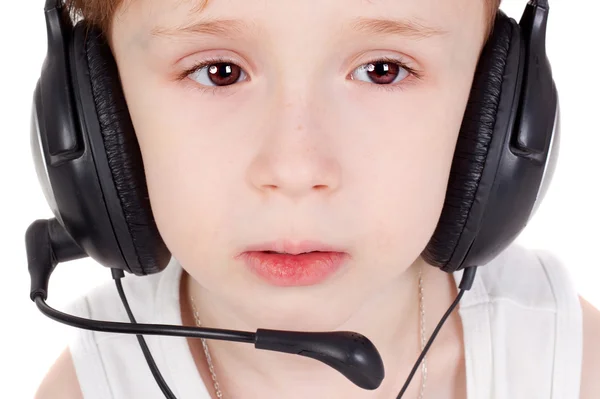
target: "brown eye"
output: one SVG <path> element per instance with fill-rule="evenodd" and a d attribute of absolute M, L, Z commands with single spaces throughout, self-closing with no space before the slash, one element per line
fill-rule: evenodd
<path fill-rule="evenodd" d="M 352 72 L 351 79 L 359 80 L 380 85 L 387 85 L 398 82 L 406 78 L 410 73 L 397 62 L 383 61 L 377 61 L 371 63 L 365 64 L 356 69 Z"/>
<path fill-rule="evenodd" d="M 212 63 L 201 67 L 189 75 L 192 79 L 205 86 L 226 86 L 234 84 L 246 76 L 241 67 L 229 62 L 219 62 L 217 63 Z"/>

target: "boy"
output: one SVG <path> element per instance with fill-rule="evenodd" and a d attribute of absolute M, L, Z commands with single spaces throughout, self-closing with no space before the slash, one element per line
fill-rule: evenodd
<path fill-rule="evenodd" d="M 499 4 L 485 0 L 292 1 L 211 0 L 206 4 L 179 0 L 73 1 L 89 21 L 102 26 L 111 43 L 142 154 L 153 212 L 162 237 L 177 260 L 159 275 L 133 281 L 126 287 L 138 321 L 161 321 L 232 329 L 345 330 L 362 332 L 374 342 L 384 359 L 386 378 L 375 392 L 354 387 L 332 370 L 314 361 L 216 341 L 204 347 L 200 340 L 186 340 L 149 339 L 151 350 L 178 398 L 196 397 L 259 398 L 395 398 L 429 333 L 457 295 L 455 277 L 427 266 L 420 255 L 436 227 L 444 198 L 450 166 L 477 62 Z M 550 310 L 575 321 L 559 325 L 575 339 L 583 327 L 583 354 L 562 365 L 559 351 L 548 354 L 542 348 L 567 348 L 564 338 L 549 339 L 543 325 L 527 324 L 521 308 L 531 305 L 531 321 L 545 311 L 543 299 L 531 304 L 519 297 L 515 307 L 507 307 L 505 330 L 494 331 L 493 340 L 505 335 L 506 352 L 531 348 L 521 360 L 540 367 L 529 369 L 515 361 L 498 370 L 470 357 L 490 352 L 489 342 L 474 342 L 478 325 L 466 323 L 468 308 L 452 313 L 405 397 L 453 398 L 516 397 L 570 397 L 580 388 L 581 398 L 597 398 L 600 394 L 598 379 L 600 316 L 590 305 L 574 296 L 566 278 L 550 287 L 568 298 Z M 39 389 L 38 398 L 162 397 L 142 359 L 135 337 L 83 333 L 78 343 L 63 353 Z M 112 288 L 98 290 L 77 305 L 79 313 L 100 318 L 122 317 Z M 506 270 L 539 265 L 536 256 L 513 246 L 495 261 Z M 546 258 L 543 267 L 560 276 L 561 266 Z M 582 372 L 560 380 L 559 366 Z M 525 325 L 512 325 L 511 315 L 520 314 Z M 509 374 L 522 367 L 528 378 Z M 491 271 L 500 267 L 480 270 L 482 282 Z M 536 331 L 524 337 L 518 327 Z M 582 351 L 574 340 L 572 352 Z M 304 261 L 306 268 L 290 266 Z M 530 285 L 543 283 L 532 277 Z"/>

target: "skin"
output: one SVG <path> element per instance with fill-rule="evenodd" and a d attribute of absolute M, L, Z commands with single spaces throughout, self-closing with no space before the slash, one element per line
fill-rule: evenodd
<path fill-rule="evenodd" d="M 389 378 L 377 393 L 385 398 L 398 391 L 418 354 L 416 270 L 420 254 L 433 232 L 442 207 L 451 160 L 485 31 L 484 2 L 472 0 L 457 0 L 440 6 L 438 1 L 333 1 L 315 2 L 282 1 L 278 2 L 214 1 L 190 19 L 191 2 L 141 0 L 132 3 L 116 16 L 112 32 L 114 50 L 146 167 L 147 181 L 156 221 L 164 240 L 189 274 L 187 291 L 195 297 L 203 324 L 245 330 L 257 328 L 360 331 L 371 339 L 382 354 Z M 229 397 L 336 397 L 343 393 L 355 397 L 372 397 L 373 393 L 356 388 L 325 365 L 306 359 L 266 352 L 258 354 L 252 347 L 210 342 L 220 381 Z M 277 239 L 316 240 L 338 247 L 352 256 L 341 272 L 324 282 L 310 287 L 274 288 L 256 277 L 235 257 L 248 246 Z M 198 62 L 213 56 L 225 56 L 245 70 L 248 80 L 214 91 L 189 78 L 177 82 L 177 76 Z M 355 69 L 380 57 L 394 57 L 420 73 L 384 88 L 352 74 Z M 405 19 L 445 33 L 422 37 L 411 35 L 367 34 L 354 31 L 350 24 L 356 17 Z M 174 28 L 200 19 L 241 19 L 252 23 L 254 29 L 246 30 L 239 37 L 169 34 Z M 427 310 L 437 315 L 452 302 L 448 276 L 436 274 L 431 293 L 446 284 L 448 293 Z M 257 386 L 250 395 L 247 386 Z"/>
<path fill-rule="evenodd" d="M 332 369 L 308 359 L 254 350 L 249 346 L 210 342 L 211 353 L 226 398 L 388 398 L 396 396 L 419 353 L 417 271 L 422 266 L 426 290 L 427 329 L 430 333 L 457 293 L 451 277 L 425 264 L 419 256 L 434 231 L 442 207 L 455 144 L 486 29 L 484 3 L 479 0 L 377 0 L 270 1 L 212 0 L 200 13 L 192 2 L 177 0 L 135 0 L 118 9 L 109 35 L 142 153 L 153 212 L 163 239 L 187 272 L 181 284 L 181 311 L 184 324 L 194 324 L 188 297 L 194 296 L 203 325 L 233 329 L 348 330 L 361 332 L 372 340 L 383 357 L 387 378 L 375 393 L 356 388 Z M 236 257 L 250 245 L 278 239 L 321 241 L 348 253 L 351 258 L 338 273 L 319 284 L 301 287 L 273 287 L 257 277 Z M 429 368 L 427 396 L 458 398 L 465 396 L 462 326 L 456 312 L 449 318 L 428 357 Z M 194 64 L 220 55 L 243 70 L 246 76 L 233 85 L 218 88 L 205 86 L 209 82 L 207 73 L 185 74 Z M 40 388 L 38 398 L 48 397 L 61 386 L 69 386 L 71 397 L 80 397 L 70 355 L 67 349 Z M 425 35 L 356 32 L 351 23 L 357 17 L 411 21 L 411 26 L 430 27 Z M 389 85 L 378 85 L 357 69 L 383 57 L 393 58 L 415 72 Z M 209 19 L 239 19 L 249 26 L 217 34 L 176 32 L 178 27 Z M 205 385 L 212 386 L 199 341 L 188 340 Z M 421 376 L 417 374 L 406 396 L 416 398 Z M 586 330 L 599 332 L 597 319 L 586 317 Z M 586 355 L 587 364 L 597 364 L 599 356 Z"/>

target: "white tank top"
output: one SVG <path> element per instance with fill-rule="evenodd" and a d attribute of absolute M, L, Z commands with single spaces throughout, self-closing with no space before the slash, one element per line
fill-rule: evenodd
<path fill-rule="evenodd" d="M 563 265 L 547 252 L 527 250 L 514 244 L 486 266 L 478 269 L 472 289 L 465 293 L 459 305 L 459 313 L 463 322 L 468 399 L 574 399 L 579 397 L 582 354 L 582 319 L 579 298 Z M 77 330 L 70 345 L 75 369 L 85 399 L 164 399 L 147 365 L 135 336 Z M 179 283 L 182 270 L 174 258 L 162 273 L 150 276 L 125 278 L 122 284 L 137 322 L 182 325 L 179 303 Z M 209 394 L 197 370 L 185 338 L 154 336 L 147 336 L 146 341 L 165 380 L 178 399 L 210 399 Z M 99 320 L 128 321 L 127 317 L 112 280 L 73 303 L 69 311 L 80 316 Z M 457 287 L 462 275 L 461 271 L 454 274 Z"/>

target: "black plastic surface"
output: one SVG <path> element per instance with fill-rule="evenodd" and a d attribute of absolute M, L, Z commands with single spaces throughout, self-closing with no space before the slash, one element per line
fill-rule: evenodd
<path fill-rule="evenodd" d="M 40 131 L 40 142 L 47 173 L 56 205 L 55 214 L 69 234 L 86 253 L 99 263 L 108 266 L 128 270 L 115 238 L 99 181 L 95 163 L 87 136 L 80 135 L 81 141 L 77 152 L 55 156 L 49 154 L 49 140 L 65 131 L 81 132 L 81 126 L 77 124 L 80 119 L 74 101 L 75 94 L 64 88 L 73 87 L 69 73 L 71 67 L 68 62 L 69 58 L 65 52 L 65 40 L 70 40 L 71 22 L 59 9 L 50 9 L 45 15 L 49 33 L 48 53 L 41 72 L 41 76 L 34 97 L 37 118 L 37 127 Z M 48 87 L 62 87 L 57 91 L 48 90 Z M 57 65 L 69 65 L 62 70 L 57 69 Z M 31 135 L 39 134 L 33 125 Z M 66 57 L 61 63 L 56 60 L 60 57 Z M 61 32 L 67 37 L 62 37 L 56 33 Z"/>
<path fill-rule="evenodd" d="M 385 375 L 383 363 L 380 355 L 372 342 L 360 334 L 352 332 L 298 332 L 257 329 L 255 347 L 259 349 L 269 350 L 300 355 L 318 360 L 337 370 L 358 386 L 365 389 L 373 390 L 379 387 Z"/>
<path fill-rule="evenodd" d="M 556 106 L 556 94 L 552 83 L 551 68 L 546 53 L 545 43 L 548 13 L 548 9 L 531 5 L 528 5 L 520 22 L 521 29 L 524 41 L 529 52 L 526 57 L 526 72 L 524 76 L 524 85 L 527 89 L 522 95 L 520 128 L 516 137 L 515 144 L 520 150 L 532 155 L 543 155 L 539 160 L 543 160 L 548 148 L 551 136 L 546 134 L 539 134 L 540 131 L 552 131 Z M 550 119 L 547 112 L 551 112 Z"/>
<path fill-rule="evenodd" d="M 52 273 L 57 264 L 61 262 L 66 262 L 87 256 L 68 234 L 61 224 L 55 219 L 47 220 L 36 220 L 29 226 L 26 232 L 25 239 L 28 262 L 28 269 L 31 281 L 30 297 L 33 301 L 35 297 L 39 295 L 46 300 L 47 295 L 49 280 Z"/>
<path fill-rule="evenodd" d="M 47 147 L 53 164 L 72 158 L 79 150 L 81 146 L 81 136 L 74 123 L 73 94 L 70 89 L 72 85 L 66 84 L 69 80 L 69 69 L 67 53 L 67 43 L 71 34 L 64 24 L 69 17 L 59 8 L 49 8 L 46 12 L 46 21 L 48 41 L 48 51 L 43 67 L 47 74 L 52 75 L 53 79 L 42 79 L 40 90 L 44 105 L 44 118 L 40 120 L 54 119 L 57 123 L 52 124 L 53 132 L 47 136 Z"/>
<path fill-rule="evenodd" d="M 547 11 L 528 5 L 521 21 L 522 42 L 529 45 L 522 47 L 527 50 L 522 56 L 524 62 L 523 71 L 525 75 L 518 99 L 518 108 L 501 107 L 501 111 L 506 115 L 498 115 L 504 120 L 509 120 L 508 135 L 500 124 L 494 134 L 505 138 L 503 143 L 493 141 L 491 145 L 500 145 L 493 152 L 500 155 L 500 164 L 493 178 L 489 177 L 484 181 L 492 183 L 483 188 L 482 195 L 477 202 L 481 208 L 481 216 L 479 220 L 475 219 L 466 228 L 476 233 L 475 240 L 469 245 L 467 257 L 460 263 L 462 267 L 480 266 L 487 264 L 515 240 L 528 223 L 535 206 L 539 205 L 539 197 L 542 180 L 545 180 L 545 189 L 549 185 L 553 168 L 548 169 L 549 175 L 544 176 L 547 162 L 555 163 L 559 148 L 554 149 L 554 159 L 548 159 L 551 141 L 554 129 L 558 112 L 558 97 L 549 63 L 545 53 L 545 28 L 548 15 Z M 531 24 L 527 22 L 530 17 L 537 21 Z M 530 29 L 540 31 L 532 35 Z M 535 36 L 535 40 L 527 39 Z"/>

